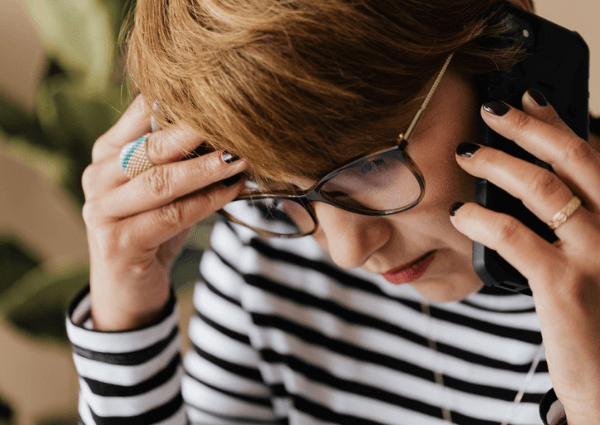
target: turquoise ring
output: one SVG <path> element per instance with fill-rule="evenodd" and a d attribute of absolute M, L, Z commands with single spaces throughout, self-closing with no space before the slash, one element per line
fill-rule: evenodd
<path fill-rule="evenodd" d="M 146 149 L 148 137 L 150 133 L 149 133 L 125 145 L 121 151 L 120 158 L 121 167 L 129 179 L 132 179 L 143 172 L 151 168 L 155 165 L 148 159 Z"/>

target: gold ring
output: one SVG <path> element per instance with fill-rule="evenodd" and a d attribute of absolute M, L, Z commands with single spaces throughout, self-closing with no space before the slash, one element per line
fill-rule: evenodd
<path fill-rule="evenodd" d="M 555 215 L 551 221 L 546 223 L 550 228 L 550 229 L 554 230 L 564 223 L 581 205 L 581 200 L 577 196 L 573 196 L 573 198 L 558 212 Z"/>

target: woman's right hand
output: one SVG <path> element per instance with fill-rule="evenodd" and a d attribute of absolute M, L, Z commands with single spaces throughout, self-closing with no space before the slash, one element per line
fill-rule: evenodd
<path fill-rule="evenodd" d="M 222 160 L 220 151 L 184 161 L 179 161 L 203 142 L 202 138 L 187 130 L 177 127 L 151 133 L 147 141 L 147 156 L 155 166 L 129 181 L 121 168 L 119 156 L 123 146 L 151 131 L 150 116 L 142 97 L 138 96 L 115 125 L 97 140 L 92 150 L 92 161 L 83 174 L 82 183 L 86 200 L 83 210 L 83 216 L 86 223 L 90 256 L 91 309 L 94 329 L 109 331 L 133 329 L 158 321 L 168 301 L 170 292 L 169 269 L 174 259 L 181 249 L 192 225 L 204 219 L 235 198 L 243 187 L 242 180 L 228 188 L 219 181 L 239 173 L 248 166 L 242 159 L 229 164 Z"/>

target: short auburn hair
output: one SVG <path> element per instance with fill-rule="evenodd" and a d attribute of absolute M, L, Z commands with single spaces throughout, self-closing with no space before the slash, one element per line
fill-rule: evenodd
<path fill-rule="evenodd" d="M 485 17 L 490 8 L 501 0 L 149 0 L 140 0 L 124 24 L 121 37 L 127 47 L 127 68 L 136 93 L 142 93 L 149 110 L 158 98 L 162 112 L 156 119 L 164 127 L 180 124 L 203 136 L 214 149 L 225 149 L 246 159 L 259 175 L 276 180 L 292 177 L 318 178 L 341 162 L 373 148 L 392 143 L 405 128 L 420 104 L 424 92 L 451 52 L 456 52 L 449 69 L 466 78 L 511 66 L 522 58 L 519 48 L 481 48 L 479 38 L 501 36 L 504 26 L 488 25 Z"/>

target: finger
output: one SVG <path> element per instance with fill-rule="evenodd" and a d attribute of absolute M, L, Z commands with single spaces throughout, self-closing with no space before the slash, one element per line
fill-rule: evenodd
<path fill-rule="evenodd" d="M 190 130 L 180 126 L 176 126 L 149 134 L 146 143 L 146 154 L 149 160 L 154 164 L 166 164 L 172 162 L 178 161 L 185 157 L 201 145 L 205 140 Z"/>
<path fill-rule="evenodd" d="M 600 210 L 600 163 L 589 144 L 572 133 L 538 119 L 524 112 L 500 102 L 488 102 L 482 109 L 481 113 L 484 120 L 492 129 L 508 139 L 513 141 L 538 158 L 552 166 L 557 175 L 567 182 L 573 191 L 580 195 L 587 207 L 595 212 Z M 503 114 L 498 106 L 504 105 L 505 110 Z M 542 108 L 552 108 L 551 104 Z M 496 113 L 492 112 L 495 107 Z"/>
<path fill-rule="evenodd" d="M 451 221 L 455 228 L 473 240 L 482 244 L 495 251 L 529 280 L 534 295 L 545 288 L 538 288 L 539 282 L 554 283 L 561 270 L 566 270 L 564 258 L 559 248 L 549 243 L 514 218 L 507 215 L 491 211 L 475 203 L 467 203 L 454 211 L 454 215 L 450 217 Z"/>
<path fill-rule="evenodd" d="M 147 250 L 155 248 L 177 236 L 187 228 L 203 220 L 235 198 L 240 192 L 243 185 L 237 184 L 228 188 L 218 184 L 203 189 L 158 208 L 129 217 L 120 221 L 116 232 L 122 238 L 133 244 L 132 249 L 140 249 Z"/>
<path fill-rule="evenodd" d="M 92 149 L 92 162 L 97 162 L 102 160 L 109 156 L 117 154 L 120 152 L 124 145 L 134 140 L 151 131 L 150 114 L 149 110 L 142 95 L 138 95 L 119 119 L 112 127 L 97 140 Z"/>
<path fill-rule="evenodd" d="M 221 180 L 239 173 L 245 169 L 247 165 L 246 161 L 239 160 L 230 164 L 225 163 L 221 157 L 221 152 L 215 152 L 192 160 L 155 166 L 124 184 L 114 188 L 110 192 L 97 201 L 98 207 L 108 216 L 115 218 L 125 217 L 145 211 L 158 208 L 192 192 L 203 188 Z"/>
<path fill-rule="evenodd" d="M 573 130 L 562 120 L 554 108 L 549 103 L 542 91 L 535 88 L 531 88 L 525 92 L 522 97 L 522 101 L 523 111 L 545 123 L 549 124 L 566 132 L 571 134 L 575 137 L 577 137 Z"/>
<path fill-rule="evenodd" d="M 457 161 L 461 167 L 474 176 L 485 179 L 496 185 L 523 202 L 525 206 L 544 222 L 548 222 L 573 198 L 573 193 L 557 175 L 543 168 L 536 165 L 512 156 L 502 151 L 488 147 L 471 144 L 461 144 L 457 149 Z M 569 236 L 587 234 L 591 229 L 591 215 L 583 208 L 578 208 L 563 225 L 556 229 L 556 233 L 559 238 L 563 239 Z"/>
<path fill-rule="evenodd" d="M 200 156 L 211 151 L 211 149 L 200 144 L 205 140 L 192 133 L 180 127 L 174 127 L 166 130 L 161 130 L 148 136 L 146 143 L 146 155 L 153 164 L 158 165 L 177 161 L 183 158 L 188 158 Z M 124 174 L 119 156 L 112 155 L 92 163 L 85 171 L 81 181 L 86 197 L 95 197 L 125 183 L 131 179 Z"/>
<path fill-rule="evenodd" d="M 170 118 L 164 115 L 160 106 L 160 103 L 158 99 L 156 99 L 153 104 L 152 108 L 151 123 L 151 131 L 156 132 L 162 129 L 159 118 L 166 120 L 170 124 L 174 123 Z"/>
<path fill-rule="evenodd" d="M 162 128 L 155 118 L 155 114 L 161 113 L 160 112 L 160 105 L 158 99 L 156 99 L 154 103 L 153 103 L 151 119 L 151 132 L 154 132 L 153 133 L 158 131 Z"/>
<path fill-rule="evenodd" d="M 94 199 L 105 194 L 109 191 L 128 182 L 130 179 L 124 174 L 119 160 L 113 157 L 109 157 L 101 161 L 90 164 L 85 170 L 82 176 L 82 187 L 87 201 L 88 200 Z"/>

